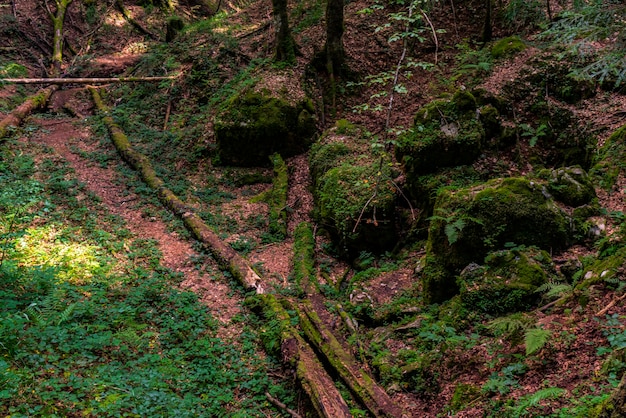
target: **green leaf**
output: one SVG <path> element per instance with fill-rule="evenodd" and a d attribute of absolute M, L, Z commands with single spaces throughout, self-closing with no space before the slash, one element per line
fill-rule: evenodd
<path fill-rule="evenodd" d="M 551 331 L 540 328 L 534 328 L 526 330 L 525 337 L 526 355 L 531 355 L 540 350 L 545 346 L 552 333 Z"/>

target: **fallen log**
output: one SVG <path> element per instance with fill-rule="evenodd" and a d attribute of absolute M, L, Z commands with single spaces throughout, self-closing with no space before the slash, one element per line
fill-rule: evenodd
<path fill-rule="evenodd" d="M 0 141 L 7 135 L 10 128 L 18 127 L 26 116 L 27 116 L 35 110 L 45 107 L 52 93 L 58 89 L 58 86 L 49 86 L 49 87 L 42 89 L 34 95 L 29 97 L 19 106 L 8 115 L 4 119 L 0 120 Z"/>
<path fill-rule="evenodd" d="M 284 362 L 292 365 L 296 371 L 296 375 L 303 389 L 307 394 L 319 416 L 330 418 L 352 418 L 350 410 L 340 393 L 312 349 L 293 327 L 289 316 L 276 297 L 271 294 L 263 294 L 253 299 L 261 303 L 264 316 L 266 320 L 278 323 L 280 343 L 280 353 Z"/>
<path fill-rule="evenodd" d="M 157 175 L 148 158 L 134 149 L 123 130 L 118 126 L 110 115 L 96 88 L 90 88 L 94 102 L 97 108 L 103 116 L 103 120 L 108 128 L 113 142 L 118 152 L 124 160 L 140 173 L 145 183 L 153 189 L 157 191 L 159 198 L 164 205 L 182 219 L 185 225 L 208 249 L 221 267 L 229 271 L 246 289 L 255 290 L 257 294 L 265 293 L 260 277 L 236 251 L 222 241 L 216 233 L 212 231 L 200 217 L 196 214 L 170 190 L 166 187 L 164 183 Z"/>
<path fill-rule="evenodd" d="M 375 417 L 396 418 L 404 416 L 402 410 L 374 380 L 371 376 L 359 366 L 350 353 L 346 351 L 342 345 L 321 321 L 311 305 L 307 301 L 303 301 L 297 311 L 301 326 L 307 339 L 318 351 L 324 355 L 328 362 L 339 375 L 355 396 L 370 412 Z"/>
<path fill-rule="evenodd" d="M 138 82 L 152 82 L 176 79 L 180 75 L 176 75 L 172 76 L 137 77 L 121 77 L 99 78 L 10 78 L 0 79 L 0 83 L 25 84 L 102 84 L 115 83 Z"/>

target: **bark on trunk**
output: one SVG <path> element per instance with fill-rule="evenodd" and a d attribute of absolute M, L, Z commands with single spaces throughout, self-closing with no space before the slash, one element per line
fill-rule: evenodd
<path fill-rule="evenodd" d="M 99 111 L 103 114 L 103 119 L 110 133 L 113 143 L 123 159 L 131 165 L 135 170 L 139 171 L 146 184 L 157 191 L 159 198 L 164 205 L 182 219 L 187 228 L 203 243 L 216 259 L 222 268 L 227 269 L 246 289 L 254 290 L 259 294 L 264 292 L 260 277 L 236 251 L 222 241 L 217 234 L 210 229 L 199 216 L 198 216 L 170 190 L 166 187 L 164 183 L 157 175 L 148 158 L 134 149 L 122 129 L 114 122 L 96 89 L 91 89 L 94 102 Z"/>
<path fill-rule="evenodd" d="M 67 8 L 72 2 L 72 0 L 56 0 L 56 10 L 54 15 L 50 14 L 53 24 L 53 51 L 52 55 L 53 73 L 55 76 L 61 74 L 63 43 L 64 38 L 63 35 L 63 27 Z"/>
<path fill-rule="evenodd" d="M 328 0 L 326 11 L 326 25 L 327 23 L 325 51 L 327 62 L 327 69 L 330 75 L 340 76 L 345 66 L 345 52 L 343 43 L 344 25 L 344 0 Z"/>
<path fill-rule="evenodd" d="M 295 61 L 295 43 L 290 31 L 288 19 L 287 0 L 272 0 L 274 25 L 275 29 L 275 61 L 282 61 L 290 63 Z"/>
<path fill-rule="evenodd" d="M 297 309 L 301 326 L 308 340 L 314 345 L 317 350 L 323 354 L 329 363 L 359 400 L 375 417 L 395 418 L 403 416 L 401 408 L 393 402 L 389 396 L 357 363 L 351 354 L 347 352 L 333 334 L 323 324 L 309 303 L 303 302 L 301 309 Z"/>
<path fill-rule="evenodd" d="M 19 106 L 3 119 L 0 122 L 0 140 L 6 137 L 11 127 L 15 128 L 19 126 L 25 117 L 26 117 L 35 110 L 45 107 L 52 93 L 58 89 L 58 86 L 50 86 L 41 90 L 36 94 L 28 98 Z"/>

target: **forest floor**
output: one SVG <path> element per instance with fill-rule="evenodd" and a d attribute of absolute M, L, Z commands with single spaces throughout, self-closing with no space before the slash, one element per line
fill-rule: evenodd
<path fill-rule="evenodd" d="M 219 321 L 218 337 L 235 345 L 241 327 L 232 321 L 242 310 L 243 296 L 230 288 L 228 278 L 209 276 L 203 268 L 198 268 L 196 260 L 202 259 L 204 263 L 214 263 L 160 216 L 153 214 L 159 212 L 134 191 L 120 174 L 122 163 L 118 158 L 104 166 L 84 155 L 111 152 L 112 146 L 105 140 L 98 139 L 83 120 L 95 113 L 83 89 L 70 89 L 55 94 L 50 110 L 55 117 L 35 115 L 28 122 L 42 128 L 37 134 L 21 136 L 18 141 L 47 145 L 72 166 L 77 179 L 93 193 L 110 212 L 123 218 L 128 229 L 139 238 L 156 241 L 161 252 L 163 266 L 185 276 L 180 288 L 194 291 Z M 495 395 L 492 400 L 518 400 L 547 386 L 565 388 L 568 397 L 588 397 L 596 390 L 591 384 L 600 373 L 605 360 L 596 354 L 597 348 L 606 345 L 606 333 L 613 329 L 604 320 L 605 315 L 623 317 L 626 313 L 626 304 L 615 292 L 598 285 L 591 289 L 591 302 L 583 307 L 574 300 L 548 314 L 537 313 L 538 323 L 561 337 L 541 355 L 529 360 L 529 370 L 510 393 Z M 460 382 L 480 386 L 492 378 L 499 365 L 523 356 L 524 345 L 498 341 L 499 351 L 495 352 L 485 342 L 467 350 L 455 350 L 449 354 L 445 372 L 438 376 L 439 390 L 436 396 L 421 396 L 397 389 L 392 391 L 394 400 L 412 417 L 441 416 Z M 309 221 L 313 206 L 307 155 L 301 155 L 287 160 L 290 170 L 288 238 L 282 242 L 256 246 L 247 256 L 251 264 L 261 265 L 270 283 L 278 287 L 286 283 L 290 273 L 293 248 L 292 232 L 301 221 Z M 456 51 L 452 47 L 463 39 L 457 33 L 474 34 L 479 29 L 466 18 L 442 13 L 433 18 L 436 26 L 452 28 L 445 39 L 447 47 L 437 51 L 439 61 L 451 66 L 441 65 L 438 73 L 419 72 L 410 80 L 404 80 L 412 95 L 399 97 L 390 121 L 392 126 L 409 126 L 417 109 L 439 93 L 433 79 L 450 77 Z M 388 45 L 383 33 L 371 35 L 372 28 L 363 24 L 355 12 L 367 6 L 367 1 L 350 2 L 347 8 L 346 47 L 351 65 L 363 74 L 377 74 L 401 54 L 400 45 Z M 597 127 L 600 143 L 625 120 L 619 112 L 626 109 L 626 96 L 618 94 L 604 94 L 588 100 L 577 110 Z M 367 296 L 380 306 L 413 285 L 413 264 L 406 264 L 389 275 L 382 275 L 368 283 Z M 344 97 L 334 110 L 336 118 L 344 116 L 379 133 L 386 121 L 383 113 L 353 113 L 352 109 L 376 92 L 377 86 L 366 86 L 356 95 Z M 250 202 L 249 196 L 258 194 L 270 188 L 267 183 L 234 192 L 236 198 L 219 208 L 221 213 L 241 221 L 267 211 L 264 205 Z M 135 52 L 118 48 L 110 54 L 102 54 L 92 60 L 90 75 L 120 74 L 139 57 Z M 504 82 L 513 78 L 536 51 L 530 48 L 515 59 L 494 68 L 482 86 L 497 92 Z M 317 25 L 297 35 L 303 56 L 293 70 L 294 74 L 301 74 L 324 36 L 322 25 Z M 333 284 L 355 274 L 349 264 L 331 257 L 321 250 L 327 239 L 317 236 L 318 263 L 325 263 L 330 270 L 324 279 Z M 626 180 L 621 177 L 612 191 L 598 189 L 599 204 L 609 212 L 624 212 Z M 257 2 L 234 14 L 233 21 L 244 28 L 247 22 L 266 22 L 271 8 L 270 2 Z M 263 48 L 270 53 L 269 31 L 262 31 L 258 36 L 242 37 L 241 51 L 251 56 Z M 487 414 L 485 403 L 478 402 L 454 416 L 477 417 Z M 594 252 L 593 248 L 578 246 L 559 256 L 560 260 L 583 257 Z M 416 52 L 417 57 L 433 62 L 434 54 L 431 44 Z M 390 338 L 386 344 L 397 353 L 407 346 L 401 339 Z M 20 2 L 19 13 L 25 15 L 38 8 L 34 2 Z M 80 116 L 60 115 L 63 106 L 70 101 Z M 250 231 L 230 234 L 226 240 L 233 243 L 237 242 Z M 14 87 L 5 87 L 0 92 L 5 98 L 15 93 Z M 555 402 L 546 407 L 545 413 L 556 411 L 561 404 Z M 113 49 L 117 37 L 101 40 Z M 281 78 L 263 80 L 268 85 L 281 84 Z M 371 36 L 373 41 L 366 45 L 360 40 L 365 36 Z M 194 183 L 199 186 L 208 180 L 195 179 Z M 607 312 L 602 308 L 614 304 Z"/>

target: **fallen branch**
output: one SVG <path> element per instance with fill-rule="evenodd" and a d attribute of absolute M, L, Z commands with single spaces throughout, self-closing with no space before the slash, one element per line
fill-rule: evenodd
<path fill-rule="evenodd" d="M 27 84 L 92 84 L 138 82 L 152 82 L 176 79 L 180 75 L 174 75 L 172 76 L 138 77 L 122 77 L 100 78 L 10 78 L 0 79 L 0 83 Z"/>
<path fill-rule="evenodd" d="M 331 418 L 352 418 L 350 410 L 330 377 L 310 346 L 304 340 L 291 324 L 291 319 L 274 294 L 264 294 L 254 298 L 262 303 L 263 314 L 266 320 L 277 323 L 280 341 L 280 353 L 284 362 L 292 365 L 295 369 L 297 377 L 320 417 Z"/>
<path fill-rule="evenodd" d="M 387 393 L 370 377 L 368 373 L 359 366 L 350 353 L 346 351 L 341 344 L 322 322 L 310 304 L 305 301 L 301 304 L 301 309 L 296 309 L 300 320 L 300 324 L 307 338 L 315 347 L 318 351 L 322 353 L 330 364 L 357 398 L 370 412 L 374 417 L 397 418 L 403 415 L 400 407 L 394 403 Z"/>
<path fill-rule="evenodd" d="M 213 255 L 220 266 L 228 271 L 247 289 L 254 290 L 259 294 L 264 293 L 260 277 L 236 251 L 221 240 L 217 234 L 210 229 L 207 224 L 171 191 L 157 175 L 148 158 L 134 149 L 122 129 L 113 121 L 96 88 L 90 88 L 94 102 L 97 108 L 103 115 L 103 120 L 107 126 L 114 144 L 117 150 L 124 160 L 140 173 L 144 181 L 148 186 L 157 191 L 159 198 L 164 205 L 183 220 L 185 225 L 207 248 Z"/>
<path fill-rule="evenodd" d="M 265 395 L 268 400 L 274 405 L 289 414 L 294 418 L 302 418 L 300 414 L 299 414 L 295 411 L 287 407 L 286 405 L 275 398 L 268 392 L 266 392 Z"/>
<path fill-rule="evenodd" d="M 58 86 L 50 86 L 27 98 L 27 99 L 19 106 L 3 119 L 0 122 L 0 140 L 3 140 L 12 126 L 14 128 L 19 126 L 25 117 L 26 117 L 35 110 L 45 107 L 52 93 L 58 89 Z"/>
<path fill-rule="evenodd" d="M 601 316 L 607 313 L 609 309 L 615 305 L 618 302 L 626 298 L 626 292 L 625 294 L 619 297 L 614 299 L 604 308 L 598 312 L 597 311 L 596 316 Z"/>

